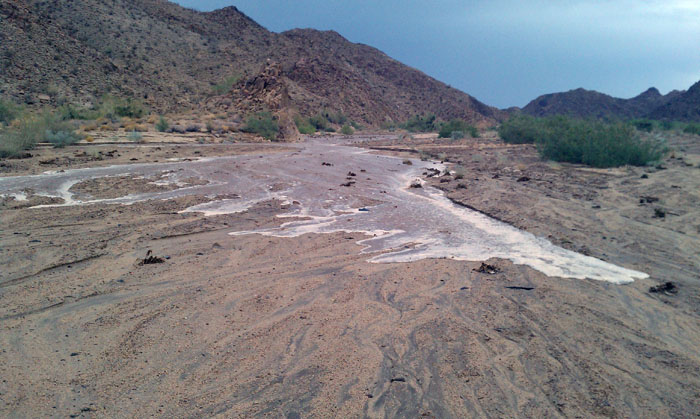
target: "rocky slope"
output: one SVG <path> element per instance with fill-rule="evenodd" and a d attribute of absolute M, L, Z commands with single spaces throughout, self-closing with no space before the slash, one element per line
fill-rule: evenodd
<path fill-rule="evenodd" d="M 433 112 L 443 119 L 460 117 L 475 123 L 490 123 L 499 117 L 500 111 L 482 104 L 475 99 L 389 57 L 374 48 L 349 42 L 337 33 L 312 30 L 294 30 L 279 34 L 268 31 L 233 7 L 206 13 L 186 9 L 165 0 L 78 0 L 61 2 L 30 0 L 1 0 L 0 5 L 0 69 L 0 94 L 27 103 L 36 103 L 38 98 L 56 103 L 61 98 L 90 104 L 106 93 L 142 99 L 153 108 L 164 111 L 197 108 L 201 102 L 215 103 L 213 87 L 227 78 L 238 75 L 245 83 L 255 79 L 269 60 L 280 66 L 279 80 L 288 92 L 290 109 L 308 116 L 325 108 L 343 112 L 352 119 L 363 124 L 378 125 L 386 120 L 403 121 L 416 114 Z M 238 94 L 218 91 L 226 97 Z"/>
<path fill-rule="evenodd" d="M 540 117 L 556 115 L 566 115 L 583 118 L 592 118 L 608 120 L 642 118 L 648 117 L 658 109 L 682 96 L 681 92 L 673 91 L 664 96 L 655 88 L 651 88 L 632 99 L 620 99 L 598 92 L 579 88 L 572 91 L 543 95 L 531 102 L 521 110 L 527 114 Z"/>
<path fill-rule="evenodd" d="M 691 86 L 686 92 L 681 93 L 665 104 L 654 110 L 650 115 L 652 118 L 659 119 L 677 120 L 684 121 L 700 121 L 700 81 Z"/>

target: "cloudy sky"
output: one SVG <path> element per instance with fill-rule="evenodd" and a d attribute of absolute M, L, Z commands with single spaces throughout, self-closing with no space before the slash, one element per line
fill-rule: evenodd
<path fill-rule="evenodd" d="M 522 106 L 541 94 L 583 87 L 626 98 L 633 96 L 654 85 L 663 93 L 676 89 L 686 89 L 700 78 L 700 0 L 293 0 L 176 0 L 182 5 L 204 11 L 233 5 L 275 33 L 297 27 L 335 30 L 351 41 L 364 43 L 378 48 L 394 58 L 464 91 L 491 105 L 501 107 Z"/>

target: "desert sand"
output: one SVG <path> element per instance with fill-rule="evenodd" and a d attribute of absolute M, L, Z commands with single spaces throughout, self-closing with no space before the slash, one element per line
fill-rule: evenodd
<path fill-rule="evenodd" d="M 304 143 L 284 146 L 231 144 L 83 145 L 62 150 L 41 149 L 31 158 L 3 165 L 0 194 L 10 181 L 49 170 L 68 177 L 76 169 L 145 164 L 187 165 L 201 158 L 220 158 L 216 176 L 268 175 L 270 200 L 262 195 L 241 212 L 211 211 L 211 202 L 236 203 L 258 189 L 228 190 L 207 178 L 190 173 L 173 184 L 164 174 L 145 182 L 137 173 L 80 181 L 65 195 L 90 204 L 65 205 L 63 198 L 41 196 L 34 191 L 2 199 L 0 215 L 0 416 L 142 417 L 147 416 L 192 417 L 691 417 L 700 411 L 700 204 L 700 152 L 681 138 L 662 167 L 597 170 L 541 162 L 528 146 L 506 146 L 492 138 L 462 143 L 442 140 L 357 137 L 351 142 L 359 149 L 394 156 L 391 171 L 416 171 L 425 183 L 418 195 L 433 186 L 444 190 L 447 198 L 567 249 L 650 277 L 621 284 L 603 280 L 556 277 L 501 257 L 482 260 L 422 255 L 420 239 L 400 249 L 419 256 L 411 262 L 369 261 L 396 252 L 385 247 L 366 249 L 376 227 L 318 233 L 318 225 L 281 237 L 286 222 L 310 223 L 316 215 L 302 212 L 304 202 L 278 197 L 295 182 L 284 177 L 287 169 L 264 164 L 303 154 Z M 378 168 L 358 166 L 351 177 L 345 167 L 354 160 L 335 162 L 332 155 L 317 158 L 333 166 L 314 165 L 333 186 L 324 192 L 331 208 L 343 198 L 388 182 Z M 436 155 L 424 163 L 454 171 L 459 162 L 459 176 L 422 172 L 419 151 Z M 347 202 L 347 207 L 375 210 L 384 201 L 380 198 Z M 652 293 L 650 287 L 672 280 L 675 289 Z M 142 264 L 149 250 L 163 263 Z M 359 213 L 338 215 L 334 222 L 363 216 Z M 236 164 L 261 162 L 251 170 Z"/>

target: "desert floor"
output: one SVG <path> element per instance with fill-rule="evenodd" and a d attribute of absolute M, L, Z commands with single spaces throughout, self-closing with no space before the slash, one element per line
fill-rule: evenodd
<path fill-rule="evenodd" d="M 404 159 L 444 160 L 454 174 L 422 177 L 455 202 L 551 241 L 555 245 L 651 276 L 620 285 L 604 281 L 553 277 L 500 257 L 485 261 L 494 269 L 480 269 L 482 261 L 430 257 L 402 263 L 369 263 L 360 241 L 371 237 L 354 230 L 288 236 L 228 233 L 273 230 L 290 220 L 278 217 L 298 203 L 260 199 L 242 212 L 211 214 L 181 211 L 214 200 L 234 200 L 241 197 L 220 189 L 195 192 L 214 185 L 191 174 L 176 184 L 126 175 L 90 179 L 71 186 L 71 194 L 96 201 L 86 205 L 61 205 L 61 199 L 31 193 L 0 200 L 0 417 L 146 417 L 418 417 L 692 417 L 700 411 L 700 142 L 681 135 L 670 142 L 675 151 L 658 167 L 599 170 L 540 161 L 531 146 L 508 146 L 489 136 L 458 141 L 429 138 L 357 137 L 352 146 L 395 158 L 398 171 Z M 265 163 L 298 152 L 305 144 L 216 144 L 150 139 L 143 145 L 99 144 L 33 151 L 30 159 L 0 161 L 2 179 L 82 168 L 148 163 L 185 165 L 202 157 L 236 156 Z M 379 181 L 357 168 L 358 185 L 323 191 L 332 198 Z M 127 205 L 117 200 L 135 194 L 161 193 L 158 199 L 135 199 Z M 274 191 L 283 169 L 269 166 L 270 190 Z M 347 171 L 338 163 L 322 169 L 343 179 Z M 650 293 L 650 287 L 673 281 L 673 290 Z M 224 177 L 238 170 L 234 163 L 216 168 Z M 164 263 L 142 264 L 149 250 Z"/>

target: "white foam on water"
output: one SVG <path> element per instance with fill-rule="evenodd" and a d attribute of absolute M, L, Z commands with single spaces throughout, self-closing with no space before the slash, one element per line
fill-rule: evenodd
<path fill-rule="evenodd" d="M 295 237 L 306 234 L 347 233 L 360 233 L 367 236 L 358 241 L 372 263 L 388 263 L 409 262 L 429 258 L 443 258 L 467 261 L 481 261 L 493 258 L 507 259 L 516 264 L 528 266 L 550 276 L 582 279 L 587 278 L 621 284 L 648 277 L 643 273 L 621 267 L 558 247 L 546 240 L 456 204 L 446 198 L 442 192 L 430 187 L 410 188 L 410 184 L 428 168 L 446 170 L 444 165 L 412 159 L 412 165 L 403 165 L 404 159 L 372 154 L 367 150 L 315 141 L 299 145 L 296 151 L 269 154 L 261 158 L 256 155 L 199 159 L 187 162 L 125 165 L 90 169 L 74 169 L 58 173 L 0 179 L 0 194 L 17 194 L 31 188 L 35 194 L 62 198 L 65 202 L 42 207 L 103 203 L 128 204 L 149 199 L 167 199 L 196 194 L 213 200 L 184 209 L 183 213 L 197 212 L 210 216 L 244 212 L 263 202 L 277 200 L 287 208 L 277 216 L 291 219 L 276 228 L 231 232 L 233 236 L 252 234 L 280 237 Z M 69 190 L 72 185 L 81 181 L 114 175 L 152 176 L 166 169 L 177 170 L 179 175 L 168 176 L 163 181 L 183 179 L 190 176 L 205 179 L 210 183 L 180 189 L 83 202 L 77 200 Z M 359 175 L 351 177 L 356 183 L 351 187 L 342 187 L 349 171 Z M 233 194 L 241 198 L 216 200 L 216 196 Z M 321 162 L 329 162 L 334 166 L 324 166 Z"/>

